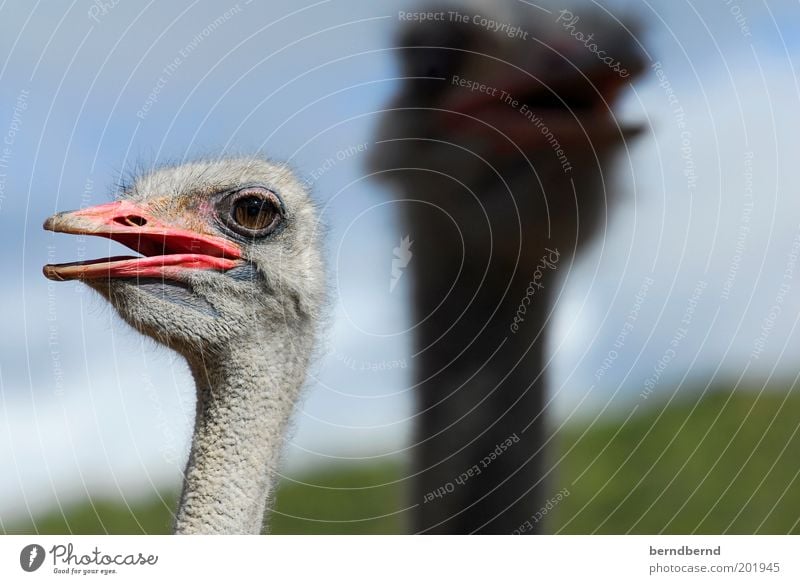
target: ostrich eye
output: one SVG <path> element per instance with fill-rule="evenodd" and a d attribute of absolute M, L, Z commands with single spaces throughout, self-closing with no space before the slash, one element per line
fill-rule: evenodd
<path fill-rule="evenodd" d="M 233 194 L 231 198 L 225 202 L 228 227 L 240 234 L 251 237 L 257 237 L 267 235 L 275 229 L 282 219 L 281 204 L 276 194 L 266 189 L 260 188 L 250 188 Z"/>
<path fill-rule="evenodd" d="M 241 226 L 253 230 L 260 230 L 270 225 L 273 219 L 274 211 L 270 202 L 253 197 L 238 201 L 235 205 L 234 210 L 234 217 L 236 222 Z"/>

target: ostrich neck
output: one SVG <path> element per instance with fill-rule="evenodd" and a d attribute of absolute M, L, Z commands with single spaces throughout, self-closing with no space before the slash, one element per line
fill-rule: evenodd
<path fill-rule="evenodd" d="M 296 398 L 302 384 L 309 351 L 307 346 L 300 346 L 302 337 L 283 334 L 285 343 L 273 332 L 269 339 L 251 339 L 222 356 L 198 356 L 189 360 L 197 390 L 197 407 L 194 433 L 175 525 L 175 534 L 257 534 L 261 532 L 266 505 L 275 483 L 275 467 L 279 460 L 285 430 Z M 277 347 L 281 350 L 270 351 L 268 347 Z"/>

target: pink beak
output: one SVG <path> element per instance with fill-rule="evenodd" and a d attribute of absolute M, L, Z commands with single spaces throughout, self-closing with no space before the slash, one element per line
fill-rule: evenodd
<path fill-rule="evenodd" d="M 237 245 L 223 238 L 199 233 L 163 223 L 142 207 L 128 201 L 118 201 L 81 210 L 59 213 L 48 218 L 43 225 L 44 229 L 56 232 L 105 237 L 121 243 L 146 257 L 126 256 L 62 264 L 45 265 L 43 269 L 44 275 L 51 280 L 130 278 L 150 278 L 177 279 L 188 269 L 199 269 L 225 271 L 240 264 L 241 250 Z"/>

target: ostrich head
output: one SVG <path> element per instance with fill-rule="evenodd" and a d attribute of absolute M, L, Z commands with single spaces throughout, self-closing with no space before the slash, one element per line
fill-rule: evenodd
<path fill-rule="evenodd" d="M 44 228 L 58 232 L 106 237 L 134 249 L 144 257 L 123 257 L 45 266 L 44 275 L 53 280 L 79 279 L 103 295 L 132 327 L 181 353 L 191 361 L 198 354 L 223 354 L 247 335 L 301 325 L 304 320 L 314 316 L 322 293 L 321 263 L 317 240 L 316 214 L 306 192 L 286 167 L 257 159 L 249 158 L 198 162 L 153 170 L 124 187 L 119 201 L 77 211 L 59 213 L 46 220 Z"/>
<path fill-rule="evenodd" d="M 623 23 L 596 9 L 554 11 L 549 15 L 523 4 L 515 7 L 495 5 L 484 0 L 472 0 L 429 6 L 427 10 L 445 15 L 442 19 L 410 23 L 400 29 L 397 52 L 404 81 L 394 106 L 414 108 L 409 115 L 421 121 L 415 129 L 423 136 L 461 143 L 491 160 L 552 150 L 552 136 L 529 123 L 533 114 L 543 122 L 565 150 L 577 151 L 591 148 L 586 142 L 597 144 L 621 141 L 627 132 L 635 133 L 638 128 L 622 126 L 611 110 L 619 93 L 642 71 L 644 55 L 634 38 L 638 27 L 632 22 Z M 429 148 L 442 147 L 433 142 Z"/>
<path fill-rule="evenodd" d="M 185 355 L 197 384 L 197 409 L 193 440 L 175 524 L 175 533 L 259 533 L 289 417 L 304 379 L 316 332 L 316 318 L 323 299 L 324 284 L 316 213 L 305 191 L 284 166 L 253 158 L 197 162 L 150 171 L 126 186 L 119 201 L 82 210 L 57 214 L 46 220 L 44 228 L 58 232 L 106 237 L 138 251 L 143 257 L 121 257 L 45 266 L 44 275 L 55 280 L 81 280 L 104 296 L 132 327 Z"/>
<path fill-rule="evenodd" d="M 576 249 L 586 244 L 597 230 L 604 207 L 614 193 L 606 193 L 608 182 L 602 168 L 642 128 L 620 121 L 613 110 L 619 97 L 643 69 L 644 55 L 635 35 L 636 26 L 616 20 L 599 9 L 543 11 L 526 3 L 499 3 L 486 0 L 452 0 L 425 8 L 442 19 L 405 22 L 399 31 L 396 52 L 403 80 L 390 106 L 382 113 L 369 161 L 370 169 L 405 197 L 425 201 L 402 206 L 419 232 L 436 233 L 435 247 L 450 252 L 450 262 L 459 265 L 463 246 L 466 265 L 480 265 L 483 251 L 492 249 L 492 261 L 501 261 L 512 270 L 524 253 L 523 264 L 538 261 L 544 246 Z M 453 225 L 470 234 L 462 242 Z M 450 246 L 443 246 L 444 233 L 451 233 Z"/>

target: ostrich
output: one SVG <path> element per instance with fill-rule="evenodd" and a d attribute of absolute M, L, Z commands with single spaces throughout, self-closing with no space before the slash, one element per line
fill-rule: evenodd
<path fill-rule="evenodd" d="M 118 201 L 76 211 L 59 213 L 45 220 L 44 228 L 56 232 L 106 237 L 136 250 L 145 257 L 112 257 L 99 260 L 44 266 L 44 275 L 53 280 L 80 280 L 101 294 L 133 328 L 174 350 L 186 359 L 196 384 L 197 400 L 195 427 L 174 529 L 177 534 L 260 534 L 284 432 L 306 373 L 325 292 L 316 212 L 306 192 L 286 167 L 251 157 L 198 162 L 155 169 L 125 187 Z"/>
<path fill-rule="evenodd" d="M 632 30 L 598 12 L 540 11 L 524 3 L 492 3 L 482 1 L 426 7 L 426 11 L 442 18 L 411 22 L 401 28 L 396 49 L 404 82 L 380 119 L 369 163 L 372 171 L 392 188 L 402 210 L 401 235 L 414 240 L 414 256 L 409 266 L 414 326 L 414 381 L 417 415 L 413 446 L 412 529 L 419 533 L 519 533 L 536 512 L 557 489 L 548 485 L 546 386 L 546 348 L 559 275 L 569 271 L 574 256 L 593 239 L 613 202 L 607 179 L 612 158 L 639 129 L 620 125 L 611 111 L 617 97 L 641 69 L 643 60 Z"/>

